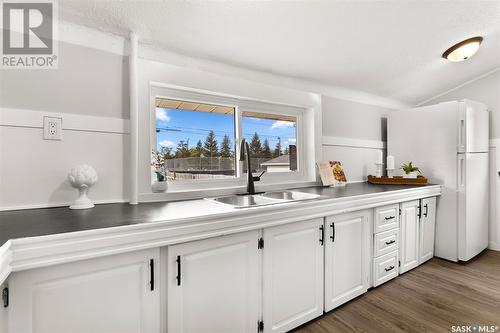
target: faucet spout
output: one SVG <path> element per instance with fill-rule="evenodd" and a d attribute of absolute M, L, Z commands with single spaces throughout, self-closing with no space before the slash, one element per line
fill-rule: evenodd
<path fill-rule="evenodd" d="M 255 194 L 254 178 L 253 177 L 251 167 L 250 152 L 249 145 L 246 141 L 245 139 L 242 139 L 240 147 L 240 156 L 239 160 L 242 161 L 246 161 L 247 167 L 247 193 L 250 194 Z"/>

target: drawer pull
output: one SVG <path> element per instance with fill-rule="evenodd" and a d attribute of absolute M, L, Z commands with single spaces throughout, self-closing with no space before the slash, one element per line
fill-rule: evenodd
<path fill-rule="evenodd" d="M 388 216 L 390 217 L 385 217 L 385 220 L 390 220 L 395 218 L 395 216 Z"/>
<path fill-rule="evenodd" d="M 388 272 L 394 269 L 396 267 L 394 266 L 390 266 L 389 268 L 385 268 L 385 271 Z"/>
<path fill-rule="evenodd" d="M 392 244 L 396 242 L 395 240 L 393 240 L 385 242 L 386 245 L 388 245 Z"/>

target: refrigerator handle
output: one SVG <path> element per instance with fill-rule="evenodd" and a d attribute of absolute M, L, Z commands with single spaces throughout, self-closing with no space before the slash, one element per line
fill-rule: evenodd
<path fill-rule="evenodd" d="M 459 132 L 459 151 L 465 151 L 465 119 L 460 119 Z"/>
<path fill-rule="evenodd" d="M 463 156 L 459 156 L 459 185 L 460 187 L 464 187 L 465 185 L 465 157 Z"/>

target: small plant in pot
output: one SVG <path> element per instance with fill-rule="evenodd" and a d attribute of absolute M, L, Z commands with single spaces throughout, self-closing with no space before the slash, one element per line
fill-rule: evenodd
<path fill-rule="evenodd" d="M 153 192 L 157 193 L 166 192 L 167 186 L 165 160 L 164 155 L 157 151 L 153 150 L 152 151 L 151 165 L 153 173 L 153 180 L 151 186 Z"/>
<path fill-rule="evenodd" d="M 407 163 L 404 163 L 401 167 L 401 168 L 404 172 L 403 177 L 406 178 L 417 178 L 419 173 L 421 173 L 418 167 L 413 165 L 411 161 Z"/>

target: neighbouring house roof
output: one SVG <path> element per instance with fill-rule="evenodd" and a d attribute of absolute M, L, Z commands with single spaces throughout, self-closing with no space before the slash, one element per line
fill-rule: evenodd
<path fill-rule="evenodd" d="M 260 164 L 262 166 L 274 166 L 278 165 L 289 166 L 290 164 L 289 159 L 289 155 L 282 155 L 267 161 Z"/>

